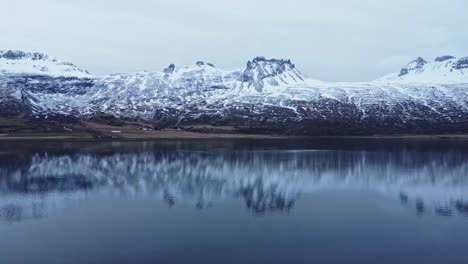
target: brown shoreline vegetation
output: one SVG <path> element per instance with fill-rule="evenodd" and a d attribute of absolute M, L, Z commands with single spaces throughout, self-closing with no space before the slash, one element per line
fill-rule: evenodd
<path fill-rule="evenodd" d="M 18 119 L 10 119 L 0 118 L 0 141 L 12 141 L 67 140 L 97 140 L 135 141 L 169 139 L 277 139 L 332 138 L 354 138 L 359 139 L 370 138 L 374 139 L 378 138 L 427 139 L 440 139 L 444 138 L 457 139 L 468 139 L 468 134 L 426 135 L 400 134 L 402 135 L 379 135 L 357 136 L 304 136 L 273 134 L 255 134 L 246 132 L 241 128 L 226 126 L 199 125 L 195 126 L 178 128 L 169 128 L 159 129 L 149 124 L 138 122 L 128 122 L 118 125 L 89 122 L 64 123 L 52 121 L 42 122 L 35 122 L 30 120 Z"/>

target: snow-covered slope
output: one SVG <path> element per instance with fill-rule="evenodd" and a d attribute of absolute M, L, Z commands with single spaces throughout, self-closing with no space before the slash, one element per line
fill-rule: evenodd
<path fill-rule="evenodd" d="M 468 68 L 468 58 L 457 59 L 450 56 L 443 56 L 430 63 L 421 58 L 411 62 L 398 73 L 370 82 L 346 83 L 324 82 L 307 78 L 289 60 L 267 59 L 259 56 L 248 62 L 243 69 L 231 71 L 220 70 L 212 64 L 199 61 L 192 66 L 179 68 L 172 64 L 160 72 L 141 72 L 125 74 L 113 74 L 98 79 L 72 71 L 73 67 L 61 75 L 76 73 L 74 78 L 31 76 L 27 74 L 4 70 L 11 66 L 0 65 L 4 72 L 0 79 L 0 111 L 6 112 L 14 106 L 24 106 L 21 111 L 33 116 L 42 116 L 50 114 L 71 115 L 86 119 L 103 114 L 121 118 L 139 119 L 165 126 L 189 126 L 204 124 L 242 127 L 259 132 L 314 134 L 410 133 L 443 133 L 468 132 L 468 80 L 465 74 Z M 21 55 L 7 55 L 9 61 L 15 61 L 16 56 L 22 61 L 63 65 L 45 55 L 18 52 Z M 59 68 L 55 68 L 54 73 L 59 74 Z"/>
<path fill-rule="evenodd" d="M 254 88 L 258 92 L 274 93 L 280 91 L 285 87 L 297 84 L 303 83 L 306 78 L 303 74 L 296 69 L 294 64 L 289 60 L 266 59 L 263 57 L 257 57 L 248 62 L 243 74 L 243 78 L 242 80 L 247 88 Z"/>
<path fill-rule="evenodd" d="M 438 83 L 468 83 L 468 57 L 458 58 L 448 55 L 438 57 L 434 60 L 429 62 L 420 57 L 413 61 L 412 61 L 402 68 L 399 73 L 395 73 L 385 76 L 377 81 L 388 82 L 418 82 L 425 83 L 429 82 Z"/>
<path fill-rule="evenodd" d="M 58 77 L 73 77 L 90 78 L 91 76 L 88 72 L 80 69 L 71 63 L 60 61 L 45 54 L 37 52 L 33 53 L 14 50 L 0 50 L 0 74 L 19 74 L 44 75 Z"/>

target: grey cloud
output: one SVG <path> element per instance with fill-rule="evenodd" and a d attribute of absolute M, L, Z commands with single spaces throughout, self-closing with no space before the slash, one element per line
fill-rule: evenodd
<path fill-rule="evenodd" d="M 282 1 L 260 0 L 255 1 L 247 0 L 228 1 L 212 0 L 191 1 L 187 0 L 160 1 L 88 0 L 18 0 L 12 1 L 0 0 L 8 9 L 0 18 L 0 48 L 20 49 L 34 51 L 43 51 L 61 59 L 71 61 L 95 74 L 144 70 L 161 70 L 172 62 L 178 65 L 190 65 L 199 60 L 214 62 L 220 68 L 231 69 L 243 67 L 248 59 L 260 55 L 269 57 L 290 58 L 306 75 L 325 80 L 356 81 L 373 79 L 390 72 L 397 72 L 405 59 L 421 56 L 430 60 L 439 55 L 452 54 L 456 56 L 468 55 L 468 18 L 465 13 L 468 8 L 468 2 L 459 0 L 412 0 L 374 1 L 358 0 L 296 0 Z"/>

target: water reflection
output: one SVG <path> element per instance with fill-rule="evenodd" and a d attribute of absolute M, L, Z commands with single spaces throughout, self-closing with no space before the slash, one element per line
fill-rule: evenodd
<path fill-rule="evenodd" d="M 180 203 L 188 203 L 199 209 L 222 203 L 224 199 L 235 199 L 244 203 L 247 209 L 256 214 L 277 212 L 286 213 L 294 209 L 294 205 L 301 194 L 323 191 L 355 190 L 382 194 L 414 208 L 417 214 L 435 213 L 442 216 L 468 215 L 468 152 L 447 150 L 431 151 L 400 149 L 389 151 L 361 149 L 313 149 L 299 150 L 243 148 L 218 148 L 208 149 L 165 147 L 156 144 L 136 151 L 111 148 L 105 151 L 84 150 L 80 147 L 69 150 L 62 148 L 53 151 L 33 150 L 10 151 L 2 154 L 0 162 L 0 220 L 11 222 L 41 218 L 96 194 L 108 196 L 158 198 L 172 208 Z"/>

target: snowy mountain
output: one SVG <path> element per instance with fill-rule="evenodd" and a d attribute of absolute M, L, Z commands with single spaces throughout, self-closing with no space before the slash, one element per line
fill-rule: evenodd
<path fill-rule="evenodd" d="M 296 69 L 294 64 L 292 64 L 290 60 L 280 60 L 272 59 L 268 60 L 263 57 L 257 57 L 247 63 L 246 68 L 243 73 L 243 81 L 247 87 L 254 87 L 257 92 L 274 92 L 278 90 L 277 87 L 286 86 L 302 83 L 306 77 Z"/>
<path fill-rule="evenodd" d="M 378 80 L 384 81 L 421 82 L 446 83 L 468 83 L 468 57 L 458 59 L 449 55 L 437 57 L 434 61 L 428 62 L 420 57 L 409 63 L 398 73 L 390 74 Z"/>
<path fill-rule="evenodd" d="M 304 134 L 315 135 L 389 133 L 457 133 L 468 132 L 468 79 L 465 74 L 468 68 L 468 58 L 457 59 L 451 56 L 442 56 L 429 63 L 421 57 L 411 62 L 398 73 L 392 74 L 371 82 L 359 83 L 342 83 L 324 82 L 308 78 L 298 70 L 290 60 L 267 59 L 259 56 L 248 62 L 243 69 L 231 71 L 220 70 L 212 64 L 199 61 L 192 66 L 180 68 L 172 64 L 160 72 L 141 72 L 125 74 L 113 74 L 100 78 L 96 78 L 68 63 L 63 63 L 42 54 L 17 52 L 3 52 L 4 60 L 10 64 L 0 64 L 0 112 L 10 116 L 27 116 L 38 118 L 57 115 L 70 116 L 86 119 L 101 115 L 109 115 L 117 118 L 139 120 L 157 124 L 161 127 L 188 127 L 197 125 L 234 126 L 251 132 Z M 42 75 L 30 75 L 44 64 L 49 65 Z M 23 65 L 22 70 L 13 70 L 13 65 Z"/>
<path fill-rule="evenodd" d="M 71 77 L 90 78 L 91 76 L 88 72 L 80 69 L 71 63 L 60 61 L 45 54 L 37 52 L 33 53 L 14 50 L 0 50 L 0 74 L 17 74 L 42 75 L 58 77 Z"/>

